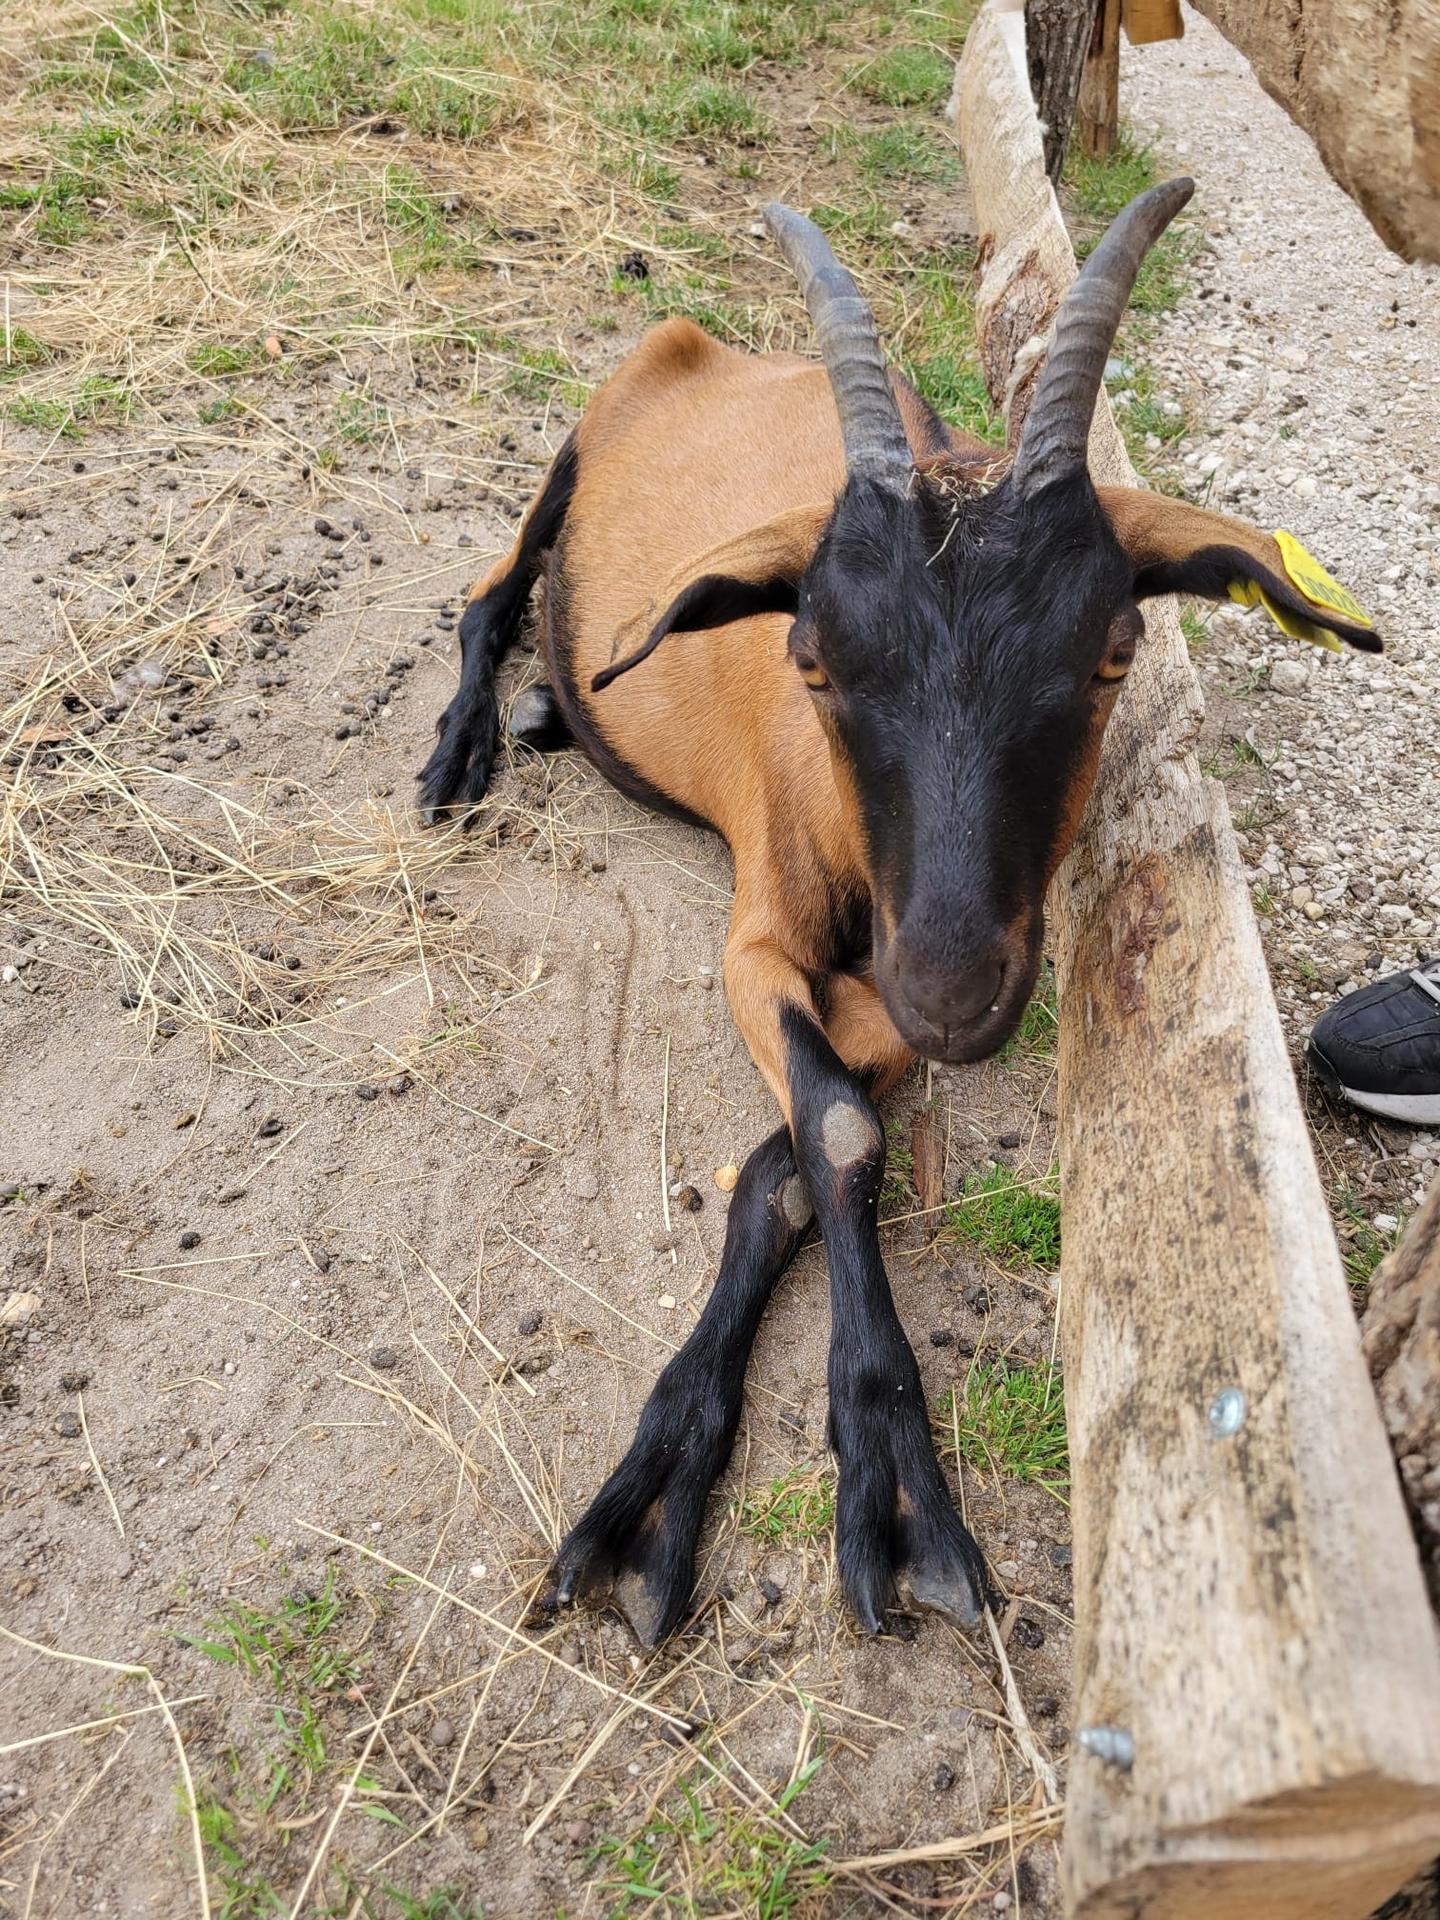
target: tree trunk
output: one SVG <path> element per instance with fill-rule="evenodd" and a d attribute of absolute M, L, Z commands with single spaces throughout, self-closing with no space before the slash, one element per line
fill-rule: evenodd
<path fill-rule="evenodd" d="M 1028 71 L 1033 94 L 1042 127 L 1046 168 L 1052 183 L 1058 184 L 1069 142 L 1083 72 L 1092 37 L 1098 0 L 1026 0 L 1025 15 Z"/>

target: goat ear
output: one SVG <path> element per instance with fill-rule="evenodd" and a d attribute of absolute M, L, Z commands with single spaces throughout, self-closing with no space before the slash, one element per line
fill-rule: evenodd
<path fill-rule="evenodd" d="M 705 631 L 756 614 L 797 611 L 800 583 L 834 508 L 828 505 L 793 509 L 705 552 L 670 579 L 661 593 L 669 600 L 658 620 L 651 610 L 622 629 L 616 638 L 615 653 L 643 631 L 645 638 L 592 677 L 591 689 L 597 693 L 647 658 L 669 633 Z"/>
<path fill-rule="evenodd" d="M 1383 645 L 1368 616 L 1345 588 L 1336 583 L 1293 536 L 1281 530 L 1271 537 L 1241 520 L 1135 488 L 1097 488 L 1102 507 L 1133 567 L 1136 599 L 1180 592 L 1210 599 L 1232 598 L 1244 606 L 1263 604 L 1281 630 L 1333 651 L 1341 651 L 1341 640 L 1361 651 L 1380 652 Z"/>

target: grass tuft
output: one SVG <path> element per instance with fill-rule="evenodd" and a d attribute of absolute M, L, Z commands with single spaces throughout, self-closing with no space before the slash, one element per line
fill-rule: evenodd
<path fill-rule="evenodd" d="M 751 1920 L 784 1920 L 810 1910 L 829 1884 L 825 1843 L 805 1840 L 778 1822 L 816 1777 L 823 1762 L 818 1754 L 807 1762 L 776 1798 L 774 1818 L 714 1802 L 715 1787 L 702 1775 L 680 1782 L 678 1797 L 651 1817 L 640 1833 L 627 1840 L 606 1836 L 592 1849 L 591 1862 L 602 1871 L 604 1888 L 610 1897 L 609 1920 L 638 1920 L 638 1916 L 672 1914 L 695 1920 L 702 1914 L 731 1914 Z"/>
<path fill-rule="evenodd" d="M 975 1362 L 963 1381 L 940 1401 L 942 1443 L 975 1471 L 996 1474 L 1063 1492 L 1070 1484 L 1063 1384 L 1059 1369 L 1046 1362 L 1022 1363 L 1002 1359 Z"/>
<path fill-rule="evenodd" d="M 941 1237 L 973 1244 L 1002 1267 L 1012 1270 L 1038 1269 L 1050 1273 L 1059 1269 L 1061 1248 L 1061 1209 L 1058 1191 L 1058 1173 L 1055 1169 L 1038 1184 L 1025 1183 L 1009 1168 L 996 1167 L 982 1175 L 968 1177 L 963 1193 L 946 1207 L 946 1224 Z"/>
<path fill-rule="evenodd" d="M 938 107 L 949 93 L 954 73 L 954 62 L 934 47 L 926 45 L 900 45 L 889 49 L 852 70 L 847 85 L 878 104 L 894 108 Z"/>
<path fill-rule="evenodd" d="M 746 1496 L 739 1506 L 739 1530 L 753 1538 L 772 1545 L 794 1545 L 813 1540 L 826 1533 L 834 1521 L 835 1489 L 833 1480 L 817 1471 L 779 1476 L 765 1488 Z"/>

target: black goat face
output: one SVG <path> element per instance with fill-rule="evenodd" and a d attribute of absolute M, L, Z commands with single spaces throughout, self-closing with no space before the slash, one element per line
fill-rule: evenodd
<path fill-rule="evenodd" d="M 905 1041 L 930 1058 L 960 1062 L 988 1056 L 1013 1032 L 1033 989 L 1043 947 L 1045 887 L 1074 835 L 1094 771 L 1103 730 L 1141 630 L 1130 568 L 1083 470 L 1024 500 L 1006 483 L 984 494 L 961 481 L 917 477 L 908 497 L 852 479 L 805 576 L 790 645 L 793 660 L 812 691 L 842 785 L 849 790 L 868 853 L 874 913 L 874 970 L 889 1014 Z"/>

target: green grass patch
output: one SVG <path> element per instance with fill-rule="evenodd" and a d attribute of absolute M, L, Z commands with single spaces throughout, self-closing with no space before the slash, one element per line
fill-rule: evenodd
<path fill-rule="evenodd" d="M 0 397 L 0 413 L 17 425 L 77 439 L 86 427 L 97 423 L 118 424 L 128 419 L 132 410 L 131 395 L 123 382 L 111 376 L 95 375 L 83 379 L 71 395 L 58 398 L 39 398 L 15 391 Z"/>
<path fill-rule="evenodd" d="M 846 83 L 871 101 L 893 108 L 938 107 L 948 95 L 953 81 L 954 61 L 934 47 L 926 45 L 899 45 L 891 48 L 853 69 Z"/>
<path fill-rule="evenodd" d="M 1041 1485 L 1060 1494 L 1070 1484 L 1063 1384 L 1059 1369 L 1047 1362 L 1023 1363 L 1000 1359 L 974 1362 L 966 1376 L 940 1403 L 942 1450 L 958 1455 L 972 1469 Z"/>
<path fill-rule="evenodd" d="M 815 1471 L 785 1475 L 771 1481 L 768 1486 L 746 1496 L 740 1504 L 738 1516 L 741 1531 L 751 1537 L 771 1545 L 793 1545 L 811 1541 L 826 1533 L 833 1522 L 835 1506 L 835 1483 L 825 1475 Z"/>
<path fill-rule="evenodd" d="M 883 129 L 872 132 L 846 131 L 835 136 L 839 148 L 849 148 L 861 179 L 876 188 L 897 183 L 949 185 L 959 178 L 960 161 L 954 145 L 927 123 L 904 118 Z"/>
<path fill-rule="evenodd" d="M 644 1916 L 675 1915 L 691 1920 L 707 1914 L 745 1915 L 747 1920 L 784 1920 L 808 1909 L 829 1883 L 825 1843 L 804 1840 L 778 1821 L 811 1785 L 822 1764 L 819 1755 L 808 1762 L 775 1800 L 775 1817 L 768 1818 L 720 1801 L 713 1783 L 698 1773 L 680 1784 L 678 1795 L 634 1836 L 624 1839 L 605 1836 L 589 1855 L 606 1896 L 608 1920 L 643 1920 Z"/>
<path fill-rule="evenodd" d="M 1035 991 L 1014 1032 L 997 1056 L 1003 1063 L 1054 1058 L 1058 1040 L 1058 995 L 1053 966 L 1047 960 L 1042 967 Z"/>
<path fill-rule="evenodd" d="M 335 1642 L 335 1632 L 345 1605 L 336 1590 L 333 1571 L 327 1570 L 324 1588 L 317 1594 L 299 1589 L 284 1598 L 277 1609 L 268 1613 L 239 1602 L 230 1603 L 199 1635 L 180 1633 L 181 1641 L 223 1665 L 236 1668 L 252 1680 L 262 1681 L 273 1695 L 281 1698 L 293 1682 L 303 1693 L 334 1687 L 358 1677 L 358 1666 Z"/>
<path fill-rule="evenodd" d="M 1057 1173 L 1054 1169 L 1041 1183 L 1027 1183 L 1008 1168 L 996 1167 L 982 1175 L 968 1177 L 963 1192 L 947 1205 L 943 1237 L 972 1244 L 1007 1270 L 1036 1269 L 1049 1272 L 1059 1270 L 1061 1247 L 1061 1212 Z"/>
<path fill-rule="evenodd" d="M 1404 1216 L 1396 1212 L 1397 1225 L 1392 1230 L 1378 1229 L 1362 1208 L 1356 1196 L 1347 1189 L 1341 1189 L 1336 1196 L 1335 1207 L 1337 1227 L 1345 1275 L 1349 1286 L 1358 1292 L 1367 1288 L 1376 1268 L 1397 1243 L 1404 1228 Z"/>

